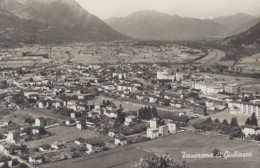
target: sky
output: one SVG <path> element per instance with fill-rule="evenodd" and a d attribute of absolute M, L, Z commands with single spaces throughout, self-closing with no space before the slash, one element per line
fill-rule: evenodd
<path fill-rule="evenodd" d="M 167 13 L 171 15 L 178 15 L 184 17 L 190 17 L 203 19 L 208 18 L 231 15 L 238 13 L 244 13 L 252 15 L 260 15 L 260 0 L 75 0 L 89 12 L 97 16 L 102 19 L 107 19 L 113 17 L 124 17 L 130 14 L 138 11 L 147 10 L 153 10 L 159 12 Z"/>

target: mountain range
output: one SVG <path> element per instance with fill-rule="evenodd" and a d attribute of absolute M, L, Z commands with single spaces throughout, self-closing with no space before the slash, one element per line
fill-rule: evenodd
<path fill-rule="evenodd" d="M 253 34 L 258 35 L 257 28 L 253 28 L 246 34 L 246 30 L 260 22 L 260 18 L 242 13 L 230 16 L 225 16 L 212 19 L 200 19 L 185 17 L 152 11 L 142 11 L 131 14 L 126 17 L 108 19 L 103 21 L 83 8 L 74 0 L 0 0 L 0 45 L 18 43 L 41 44 L 55 43 L 74 42 L 103 41 L 125 40 L 133 38 L 143 40 L 197 40 L 220 39 L 231 36 L 224 40 L 232 42 L 238 41 L 235 39 L 243 39 L 241 36 L 244 36 Z M 249 37 L 249 44 L 253 38 Z M 236 38 L 234 35 L 240 36 Z"/>
<path fill-rule="evenodd" d="M 258 17 L 245 14 L 238 14 L 230 16 L 220 17 L 212 19 L 199 19 L 184 17 L 162 13 L 154 11 L 141 11 L 132 14 L 126 17 L 116 18 L 112 18 L 105 20 L 107 24 L 116 30 L 122 33 L 137 39 L 150 40 L 196 40 L 211 39 L 222 38 L 236 34 L 246 30 L 260 21 Z"/>
<path fill-rule="evenodd" d="M 115 31 L 99 18 L 91 14 L 84 9 L 74 0 L 0 0 L 0 43 L 52 43 L 69 42 L 100 41 L 121 40 L 129 38 Z"/>

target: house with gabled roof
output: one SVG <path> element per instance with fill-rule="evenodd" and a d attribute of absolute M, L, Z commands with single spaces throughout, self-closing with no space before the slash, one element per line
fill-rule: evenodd
<path fill-rule="evenodd" d="M 127 144 L 127 138 L 123 136 L 116 136 L 115 139 L 115 145 L 120 146 L 128 145 Z"/>
<path fill-rule="evenodd" d="M 50 151 L 52 150 L 52 146 L 49 144 L 43 144 L 45 145 L 41 145 L 39 148 L 39 151 L 43 152 Z"/>

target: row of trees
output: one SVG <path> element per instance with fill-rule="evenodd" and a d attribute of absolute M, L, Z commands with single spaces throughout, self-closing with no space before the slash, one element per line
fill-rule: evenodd
<path fill-rule="evenodd" d="M 151 120 L 153 118 L 158 117 L 158 115 L 156 107 L 154 105 L 152 108 L 149 106 L 147 107 L 146 105 L 143 109 L 143 107 L 138 110 L 138 115 L 139 119 L 144 120 Z"/>
<path fill-rule="evenodd" d="M 206 120 L 199 123 L 194 123 L 193 126 L 196 130 L 209 131 L 213 131 L 222 134 L 228 135 L 233 138 L 234 137 L 242 137 L 242 131 L 238 124 L 236 117 L 234 117 L 233 119 L 232 117 L 230 124 L 225 118 L 222 123 L 217 119 L 216 118 L 213 122 L 211 118 L 206 119 Z"/>

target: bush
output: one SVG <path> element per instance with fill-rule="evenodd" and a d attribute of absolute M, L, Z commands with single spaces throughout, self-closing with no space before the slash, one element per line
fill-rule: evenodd
<path fill-rule="evenodd" d="M 188 168 L 185 162 L 181 163 L 178 163 L 174 161 L 170 155 L 162 155 L 156 156 L 158 155 L 154 155 L 146 158 L 142 158 L 138 166 L 140 168 Z"/>
<path fill-rule="evenodd" d="M 219 155 L 220 151 L 219 149 L 214 149 L 213 152 L 213 156 L 215 157 Z"/>

